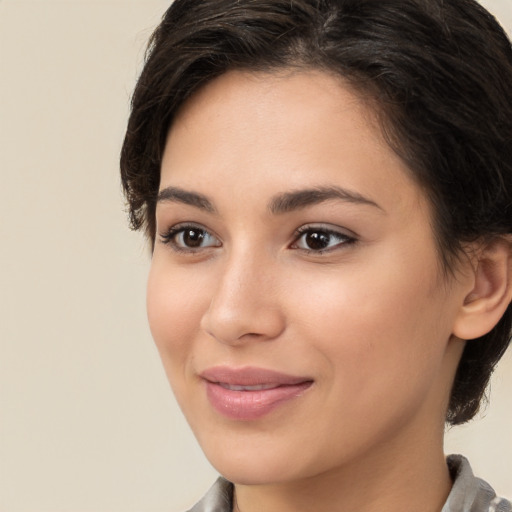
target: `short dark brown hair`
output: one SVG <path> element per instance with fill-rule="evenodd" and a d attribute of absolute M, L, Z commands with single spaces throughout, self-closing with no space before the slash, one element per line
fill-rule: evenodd
<path fill-rule="evenodd" d="M 378 107 L 383 133 L 390 146 L 407 164 L 412 174 L 430 199 L 434 213 L 434 228 L 444 269 L 451 269 L 465 242 L 512 233 L 512 48 L 506 34 L 491 14 L 472 0 L 175 0 L 151 38 L 144 67 L 133 96 L 131 113 L 121 155 L 121 174 L 133 229 L 144 229 L 152 244 L 155 238 L 155 209 L 160 177 L 160 169 L 167 133 L 180 106 L 200 87 L 229 70 L 242 69 L 266 72 L 291 67 L 325 70 L 343 77 L 364 97 Z M 470 420 L 477 412 L 493 369 L 510 343 L 512 312 L 510 305 L 501 320 L 490 333 L 467 343 L 455 377 L 447 415 L 448 423 L 457 424 Z"/>

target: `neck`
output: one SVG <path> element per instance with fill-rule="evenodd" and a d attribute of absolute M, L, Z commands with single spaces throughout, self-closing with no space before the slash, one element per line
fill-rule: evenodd
<path fill-rule="evenodd" d="M 442 447 L 442 433 L 422 446 L 411 444 L 396 451 L 396 447 L 388 446 L 375 451 L 368 457 L 358 459 L 349 465 L 298 481 L 267 485 L 236 485 L 234 512 L 308 512 L 312 510 L 327 510 L 331 512 L 343 512 L 356 510 L 360 512 L 381 512 L 385 510 L 407 510 L 414 508 L 415 512 L 440 512 L 452 486 Z"/>

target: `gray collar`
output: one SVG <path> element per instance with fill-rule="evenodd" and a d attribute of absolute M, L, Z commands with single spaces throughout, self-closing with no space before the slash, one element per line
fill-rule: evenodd
<path fill-rule="evenodd" d="M 467 459 L 460 455 L 451 455 L 447 457 L 447 462 L 454 484 L 446 502 L 441 512 L 512 512 L 512 506 L 510 502 L 502 498 L 497 497 L 491 486 L 486 482 L 474 476 L 472 469 Z"/>

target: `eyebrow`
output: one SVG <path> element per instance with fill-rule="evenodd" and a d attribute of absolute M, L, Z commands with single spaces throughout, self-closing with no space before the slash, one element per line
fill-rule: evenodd
<path fill-rule="evenodd" d="M 157 202 L 176 202 L 192 206 L 210 213 L 216 213 L 216 210 L 213 204 L 207 197 L 202 194 L 188 191 L 175 187 L 167 187 L 158 192 Z"/>
<path fill-rule="evenodd" d="M 329 200 L 336 199 L 351 203 L 367 205 L 377 208 L 384 211 L 376 202 L 358 193 L 339 187 L 333 186 L 308 189 L 304 189 L 280 194 L 272 198 L 268 206 L 269 211 L 275 215 L 283 214 L 287 213 L 321 203 Z M 163 189 L 158 193 L 157 202 L 175 202 L 189 205 L 210 213 L 218 213 L 211 200 L 205 195 L 170 186 Z"/>
<path fill-rule="evenodd" d="M 332 186 L 300 190 L 285 193 L 274 197 L 269 204 L 269 210 L 274 214 L 282 214 L 301 209 L 324 202 L 329 200 L 336 199 L 351 203 L 367 205 L 377 208 L 384 211 L 376 202 L 355 192 L 340 187 Z"/>

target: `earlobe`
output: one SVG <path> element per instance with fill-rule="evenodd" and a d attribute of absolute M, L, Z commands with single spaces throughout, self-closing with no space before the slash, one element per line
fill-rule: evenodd
<path fill-rule="evenodd" d="M 512 260 L 511 241 L 506 238 L 502 237 L 493 240 L 478 248 L 475 257 L 475 263 L 472 271 L 473 285 L 471 291 L 465 295 L 464 300 L 454 325 L 453 334 L 459 338 L 465 340 L 475 339 L 484 335 L 491 331 L 505 312 L 512 299 Z"/>

